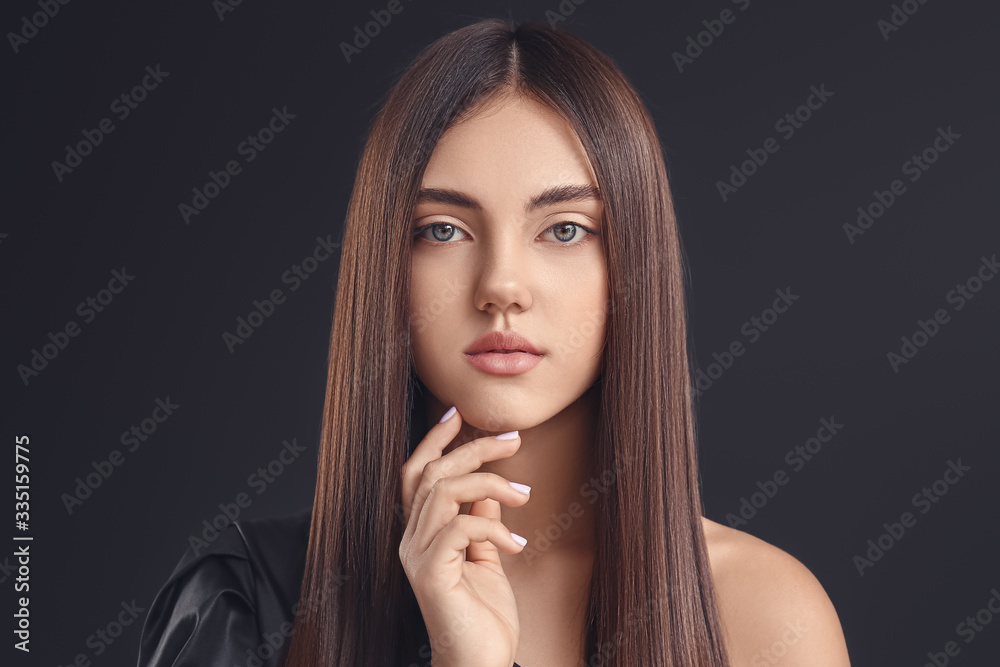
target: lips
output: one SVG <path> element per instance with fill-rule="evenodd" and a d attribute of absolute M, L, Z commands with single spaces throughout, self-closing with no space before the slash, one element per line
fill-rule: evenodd
<path fill-rule="evenodd" d="M 522 334 L 512 331 L 491 331 L 476 340 L 465 352 L 467 361 L 474 367 L 488 374 L 503 376 L 512 376 L 527 372 L 539 364 L 545 355 Z"/>
<path fill-rule="evenodd" d="M 503 352 L 483 352 L 475 354 L 467 354 L 466 359 L 471 365 L 479 370 L 493 375 L 506 376 L 511 376 L 525 373 L 535 367 L 543 360 L 544 356 L 521 351 L 505 351 Z"/>
<path fill-rule="evenodd" d="M 542 356 L 542 352 L 537 348 L 523 335 L 514 331 L 491 331 L 476 340 L 469 348 L 465 350 L 465 354 L 472 355 L 486 353 L 495 353 L 506 354 L 519 352 Z"/>

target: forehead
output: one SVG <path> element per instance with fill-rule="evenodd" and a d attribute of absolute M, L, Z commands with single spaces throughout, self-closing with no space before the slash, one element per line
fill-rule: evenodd
<path fill-rule="evenodd" d="M 422 187 L 447 187 L 470 190 L 504 191 L 508 194 L 534 192 L 548 184 L 573 183 L 596 186 L 596 178 L 581 142 L 571 127 L 559 114 L 529 98 L 510 95 L 488 102 L 446 131 L 434 149 L 424 175 Z"/>

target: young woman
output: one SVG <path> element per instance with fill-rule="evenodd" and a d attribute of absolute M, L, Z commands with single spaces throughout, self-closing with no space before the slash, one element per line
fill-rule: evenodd
<path fill-rule="evenodd" d="M 257 664 L 305 666 L 416 665 L 480 667 L 600 665 L 755 666 L 845 667 L 850 663 L 838 617 L 822 586 L 802 564 L 774 546 L 701 517 L 685 309 L 682 252 L 658 135 L 638 95 L 610 59 L 580 39 L 546 25 L 485 20 L 445 35 L 422 52 L 394 86 L 371 129 L 358 171 L 343 241 L 315 501 L 311 513 L 283 521 L 240 521 L 198 558 L 188 554 L 153 605 L 142 639 L 148 665 Z"/>

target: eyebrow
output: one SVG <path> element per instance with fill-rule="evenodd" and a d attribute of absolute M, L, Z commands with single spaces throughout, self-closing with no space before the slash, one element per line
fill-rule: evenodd
<path fill-rule="evenodd" d="M 547 189 L 531 198 L 525 207 L 525 212 L 529 213 L 537 209 L 561 203 L 575 202 L 593 200 L 601 201 L 599 188 L 587 185 L 559 185 Z M 418 193 L 417 203 L 434 203 L 457 206 L 482 213 L 484 209 L 482 204 L 470 196 L 452 189 L 442 188 L 421 188 Z"/>

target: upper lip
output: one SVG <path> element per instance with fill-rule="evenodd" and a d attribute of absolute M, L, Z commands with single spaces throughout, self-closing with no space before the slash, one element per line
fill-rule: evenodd
<path fill-rule="evenodd" d="M 514 331 L 490 331 L 475 341 L 464 353 L 469 354 L 476 354 L 493 351 L 520 351 L 541 356 L 542 353 L 530 343 L 524 335 Z"/>

